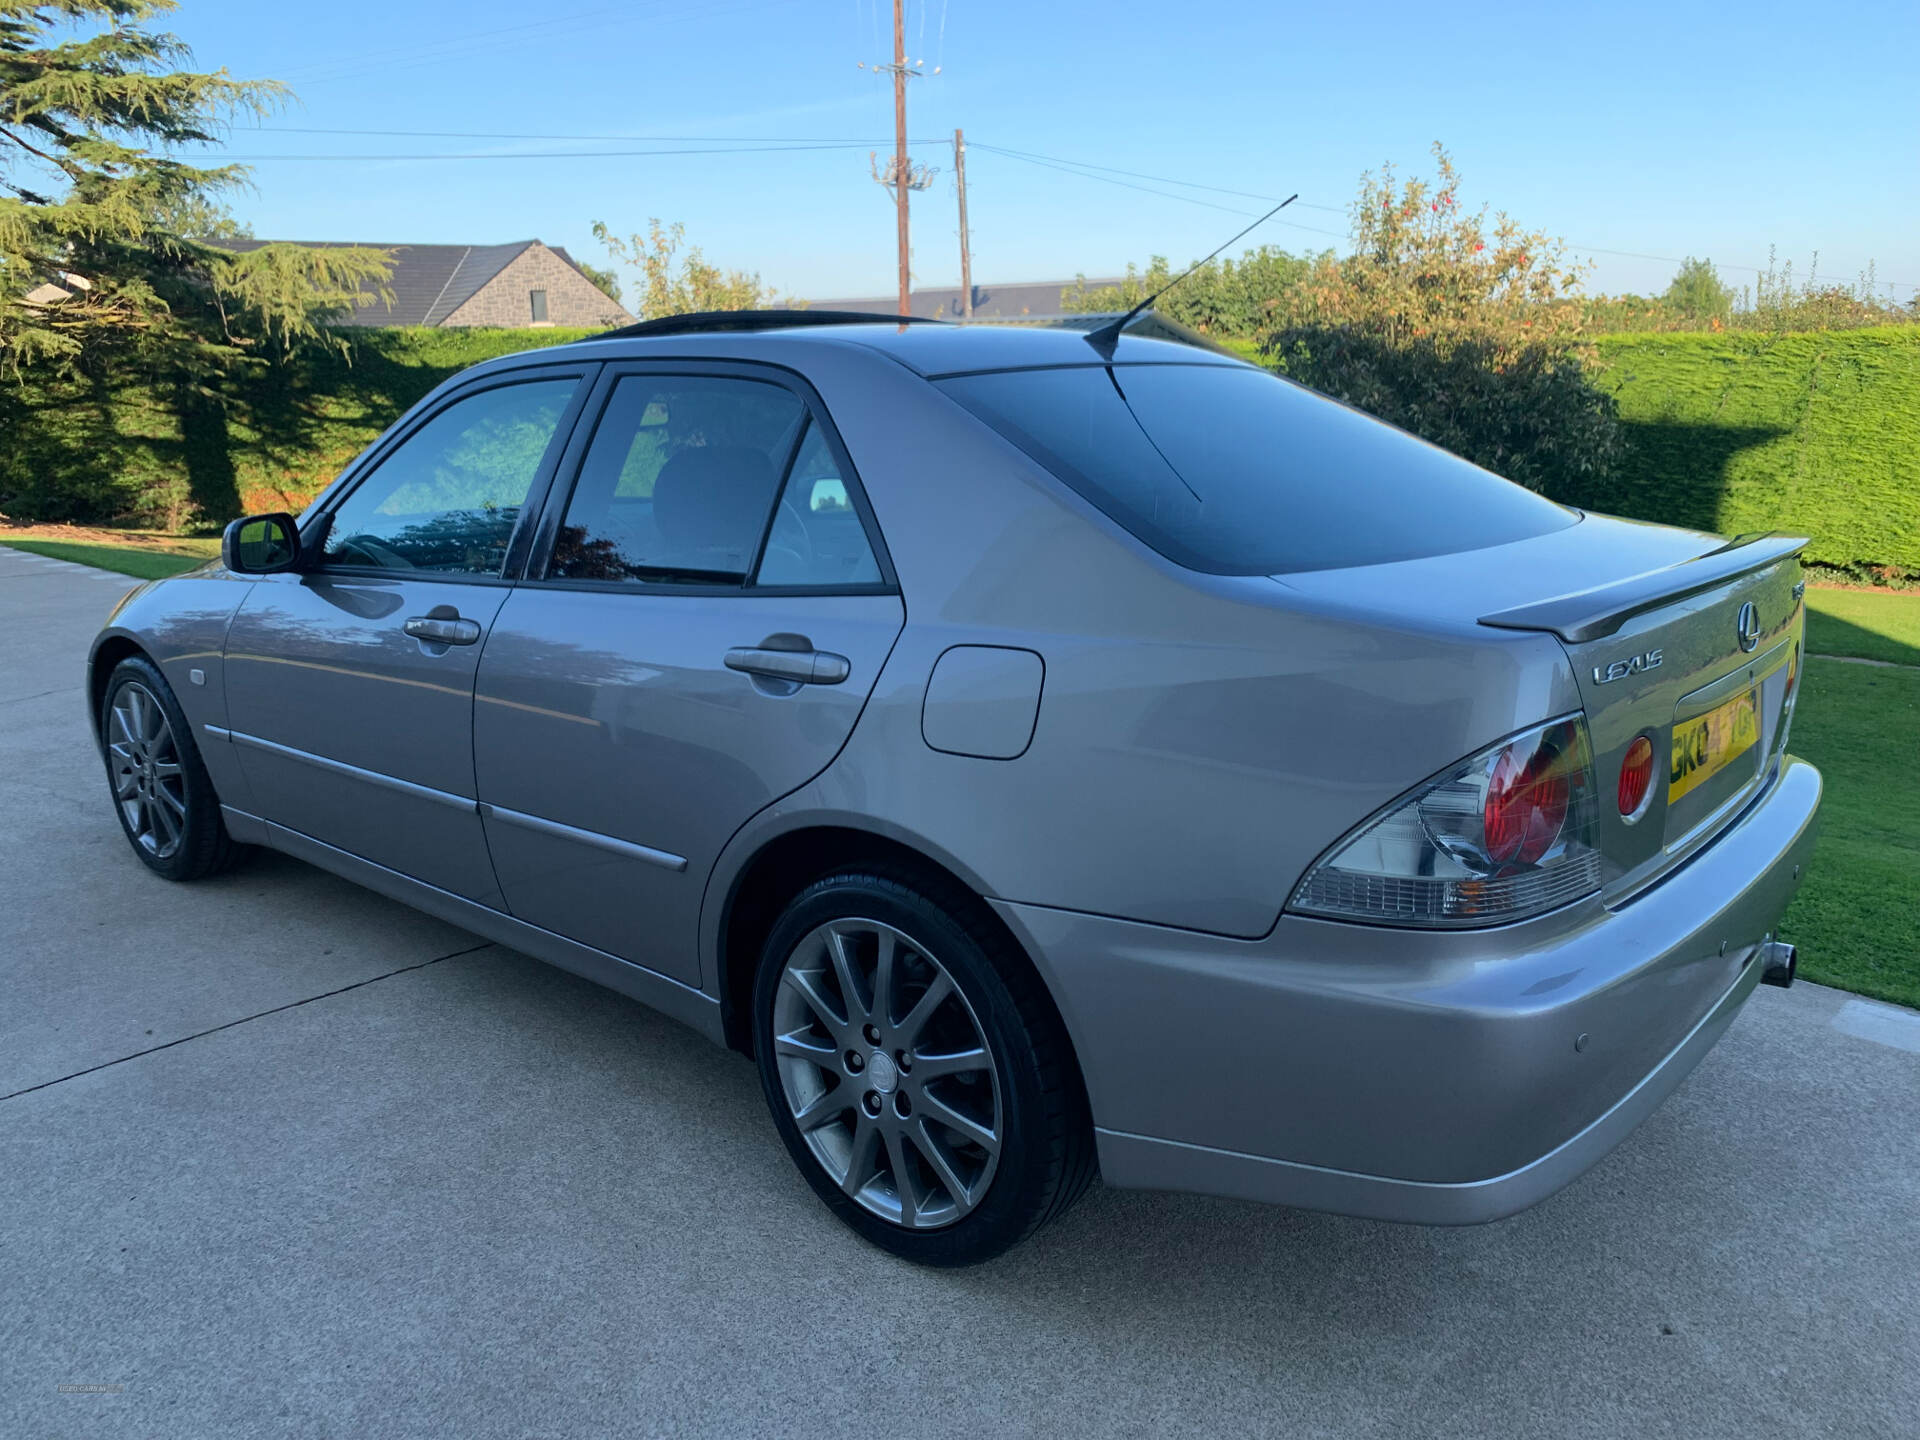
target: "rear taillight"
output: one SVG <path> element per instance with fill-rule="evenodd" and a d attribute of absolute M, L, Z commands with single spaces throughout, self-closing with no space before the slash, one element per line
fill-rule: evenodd
<path fill-rule="evenodd" d="M 1629 819 L 1637 819 L 1645 805 L 1650 792 L 1653 773 L 1653 747 L 1649 738 L 1643 735 L 1636 738 L 1629 747 L 1623 760 L 1617 787 L 1617 802 L 1620 815 Z"/>
<path fill-rule="evenodd" d="M 1578 716 L 1541 725 L 1481 752 L 1361 827 L 1314 866 L 1292 897 L 1288 909 L 1312 915 L 1422 927 L 1463 927 L 1505 923 L 1551 909 L 1598 890 L 1601 862 L 1591 843 L 1595 791 L 1583 721 Z"/>

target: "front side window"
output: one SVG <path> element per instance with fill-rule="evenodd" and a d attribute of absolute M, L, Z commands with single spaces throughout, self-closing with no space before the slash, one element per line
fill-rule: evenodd
<path fill-rule="evenodd" d="M 941 379 L 939 387 L 1161 555 L 1190 569 L 1221 574 L 1275 574 L 1384 563 L 1503 544 L 1577 524 L 1578 515 L 1414 436 L 1249 366 L 1146 364 L 985 373 Z"/>
<path fill-rule="evenodd" d="M 725 377 L 630 375 L 619 379 L 598 422 L 556 538 L 548 578 L 655 584 L 743 584 L 753 567 L 779 485 L 807 417 L 804 404 L 793 392 L 772 383 Z"/>
<path fill-rule="evenodd" d="M 492 576 L 501 575 L 510 539 L 551 442 L 579 382 L 577 377 L 507 384 L 466 396 L 445 408 L 388 454 L 334 511 L 323 549 L 323 564 Z"/>

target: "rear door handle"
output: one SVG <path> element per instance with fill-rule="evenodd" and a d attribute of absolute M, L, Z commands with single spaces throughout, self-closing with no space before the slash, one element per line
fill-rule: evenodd
<path fill-rule="evenodd" d="M 850 673 L 850 662 L 846 657 L 828 652 L 808 650 L 800 651 L 775 650 L 753 647 L 737 647 L 725 652 L 724 663 L 728 668 L 753 675 L 803 684 L 837 684 L 846 680 Z"/>
<path fill-rule="evenodd" d="M 430 615 L 407 618 L 403 627 L 405 634 L 420 640 L 450 645 L 472 645 L 480 639 L 481 626 L 473 620 Z"/>

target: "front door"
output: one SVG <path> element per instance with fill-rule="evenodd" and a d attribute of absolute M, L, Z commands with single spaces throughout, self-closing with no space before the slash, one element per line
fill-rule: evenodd
<path fill-rule="evenodd" d="M 422 419 L 325 511 L 326 537 L 316 566 L 256 582 L 229 629 L 225 664 L 229 730 L 257 812 L 270 821 L 463 897 L 498 908 L 500 900 L 475 802 L 471 721 L 474 673 L 487 636 L 509 592 L 505 572 L 514 533 L 565 438 L 586 374 L 537 371 L 461 393 Z"/>
<path fill-rule="evenodd" d="M 704 884 L 725 841 L 755 812 L 819 774 L 845 743 L 905 618 L 853 472 L 815 399 L 789 383 L 730 366 L 694 373 L 611 367 L 600 388 L 608 396 L 589 443 L 582 432 L 577 484 L 551 504 L 547 539 L 496 620 L 478 671 L 474 758 L 489 848 L 513 915 L 692 985 L 700 982 L 696 940 Z"/>

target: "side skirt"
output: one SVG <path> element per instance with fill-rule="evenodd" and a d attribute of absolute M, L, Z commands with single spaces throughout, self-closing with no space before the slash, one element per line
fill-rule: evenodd
<path fill-rule="evenodd" d="M 254 815 L 223 805 L 221 811 L 233 840 L 278 850 L 429 914 L 616 991 L 688 1025 L 716 1044 L 726 1044 L 719 1002 L 703 992 L 635 964 L 424 883 Z"/>

